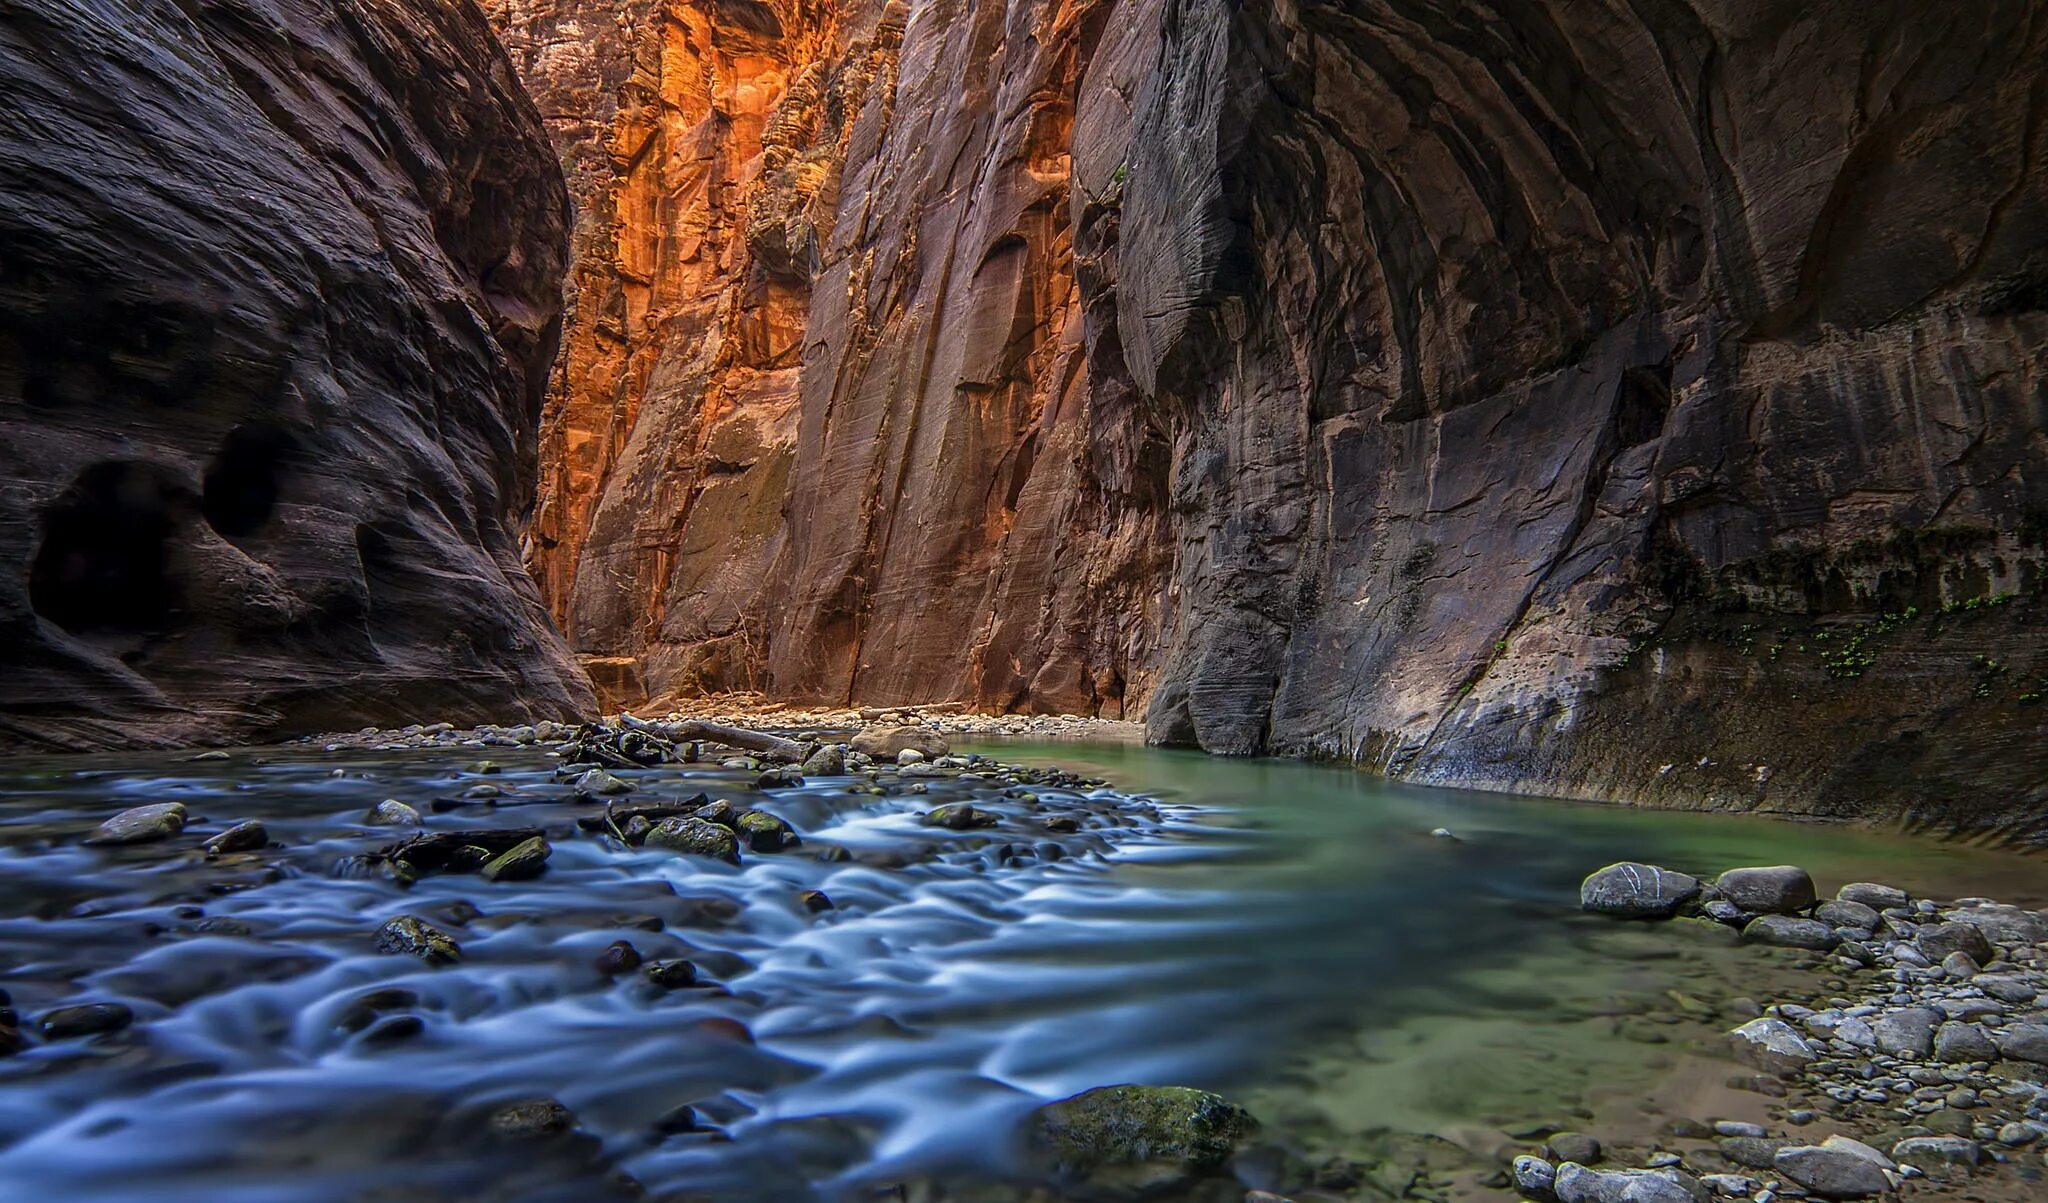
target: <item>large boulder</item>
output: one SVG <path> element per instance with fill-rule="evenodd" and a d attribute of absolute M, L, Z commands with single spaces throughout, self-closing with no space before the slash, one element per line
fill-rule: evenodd
<path fill-rule="evenodd" d="M 945 738 L 927 727 L 906 726 L 868 727 L 855 735 L 849 745 L 851 750 L 890 763 L 896 762 L 903 751 L 912 750 L 931 760 L 948 754 L 951 747 Z"/>
<path fill-rule="evenodd" d="M 1710 1192 L 1692 1176 L 1676 1170 L 1595 1170 L 1573 1162 L 1566 1162 L 1556 1168 L 1553 1190 L 1560 1203 L 1708 1203 Z"/>
<path fill-rule="evenodd" d="M 720 860 L 737 866 L 741 860 L 738 838 L 733 829 L 693 816 L 663 819 L 646 833 L 642 843 L 644 847 L 662 849 Z"/>
<path fill-rule="evenodd" d="M 1750 915 L 1790 915 L 1803 913 L 1815 905 L 1817 896 L 1812 878 L 1803 868 L 1788 865 L 1731 869 L 1721 874 L 1714 883 L 1717 894 Z"/>
<path fill-rule="evenodd" d="M 1939 963 L 1952 954 L 1962 952 L 1981 965 L 1994 959 L 1995 950 L 1981 928 L 1971 924 L 1952 922 L 1924 925 L 1914 934 L 1913 946 L 1932 963 Z"/>
<path fill-rule="evenodd" d="M 1250 1114 L 1217 1095 L 1190 1088 L 1125 1085 L 1097 1088 L 1042 1107 L 1034 1114 L 1028 1136 L 1032 1150 L 1053 1175 L 1099 1193 L 1144 1195 L 1168 1190 L 1192 1180 L 1222 1172 L 1259 1127 Z"/>
<path fill-rule="evenodd" d="M 1632 862 L 1620 862 L 1596 871 L 1584 880 L 1581 887 L 1581 906 L 1586 911 L 1620 918 L 1647 919 L 1669 918 L 1700 895 L 1701 883 L 1692 876 L 1656 866 Z"/>
<path fill-rule="evenodd" d="M 1813 1194 L 1825 1199 L 1860 1199 L 1888 1192 L 1892 1186 L 1883 1163 L 1865 1154 L 1867 1147 L 1852 1148 L 1826 1145 L 1788 1147 L 1778 1150 L 1773 1167 L 1783 1176 Z"/>
<path fill-rule="evenodd" d="M 98 846 L 121 846 L 157 842 L 170 838 L 182 832 L 188 820 L 187 808 L 180 802 L 166 802 L 132 808 L 121 812 L 104 821 L 93 833 L 84 839 L 84 844 Z"/>
<path fill-rule="evenodd" d="M 567 248 L 565 187 L 544 129 L 475 4 L 430 0 L 210 0 L 205 6 L 20 0 L 0 27 L 0 259 L 0 476 L 0 646 L 0 743 L 76 746 L 252 737 L 439 719 L 462 722 L 565 715 L 592 705 L 587 682 L 546 617 L 521 557 L 521 528 L 532 494 L 538 403 L 553 362 Z"/>

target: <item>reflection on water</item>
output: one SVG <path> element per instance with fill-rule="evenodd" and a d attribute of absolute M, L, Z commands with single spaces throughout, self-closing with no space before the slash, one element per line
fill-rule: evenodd
<path fill-rule="evenodd" d="M 93 1041 L 44 1044 L 0 1063 L 0 1199 L 389 1200 L 629 1197 L 617 1174 L 654 1189 L 737 1199 L 859 1198 L 878 1182 L 1000 1173 L 1016 1123 L 1035 1104 L 1105 1082 L 1177 1082 L 1221 1089 L 1249 1103 L 1279 1139 L 1315 1156 L 1370 1147 L 1383 1126 L 1464 1140 L 1585 1109 L 1669 1066 L 1673 1035 L 1714 1021 L 1747 956 L 1704 933 L 1654 935 L 1579 919 L 1575 885 L 1590 868 L 1625 856 L 1709 871 L 1738 863 L 1804 862 L 1824 881 L 1890 879 L 1932 894 L 1987 893 L 2039 904 L 2043 875 L 2027 860 L 1826 828 L 1393 787 L 1339 770 L 1120 747 L 1012 745 L 982 751 L 1104 775 L 1157 809 L 1040 790 L 989 833 L 926 829 L 914 817 L 954 793 L 873 798 L 828 779 L 760 799 L 723 770 L 649 770 L 638 797 L 709 790 L 780 813 L 806 836 L 804 849 L 728 866 L 571 835 L 576 814 L 538 754 L 501 755 L 505 806 L 431 813 L 429 827 L 542 825 L 556 849 L 545 877 L 523 884 L 434 875 L 405 890 L 378 876 L 336 876 L 334 863 L 394 838 L 357 822 L 376 800 L 452 798 L 477 782 L 454 754 L 241 753 L 226 763 L 139 757 L 15 762 L 0 770 L 0 977 L 25 1018 L 66 1001 L 123 1001 L 137 1013 L 132 1030 Z M 176 798 L 207 820 L 171 846 L 81 849 L 76 838 L 114 809 Z M 567 1103 L 587 1136 L 538 1148 L 491 1139 L 485 1116 L 506 1102 L 546 1094 Z M 397 913 L 418 914 L 456 934 L 465 959 L 442 969 L 374 953 L 370 932 Z M 624 938 L 648 958 L 689 957 L 713 986 L 673 991 L 593 967 L 600 951 Z M 206 833 L 255 816 L 284 847 L 218 864 L 190 852 Z M 423 1030 L 393 1042 L 370 1040 L 350 1011 L 375 988 L 393 988 Z M 1047 838 L 1031 818 L 1060 808 L 1088 816 L 1081 834 Z M 685 1103 L 714 1131 L 659 1136 L 656 1121 Z M 813 917 L 796 895 L 822 888 L 838 908 Z M 1683 997 L 1652 1014 L 1630 1000 Z"/>

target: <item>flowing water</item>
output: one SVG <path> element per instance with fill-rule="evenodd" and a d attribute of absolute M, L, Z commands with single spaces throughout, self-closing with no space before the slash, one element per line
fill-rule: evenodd
<path fill-rule="evenodd" d="M 430 875 L 410 887 L 336 866 L 396 837 L 360 821 L 377 800 L 452 798 L 471 785 L 475 750 L 392 753 L 256 749 L 219 762 L 144 755 L 0 763 L 0 980 L 25 1020 L 57 1004 L 122 1001 L 138 1018 L 122 1033 L 45 1043 L 0 1062 L 0 1200 L 370 1201 L 631 1198 L 624 1175 L 659 1195 L 790 1200 L 868 1197 L 879 1183 L 996 1178 L 1008 1173 L 1018 1125 L 1034 1105 L 1100 1084 L 1143 1082 L 1209 1086 L 1249 1105 L 1274 1141 L 1313 1161 L 1342 1154 L 1369 1179 L 1438 1165 L 1446 1191 L 1483 1194 L 1494 1143 L 1534 1126 L 1724 1104 L 1695 1050 L 1750 982 L 1779 963 L 1696 925 L 1616 926 L 1576 914 L 1576 882 L 1604 862 L 1638 858 L 1706 872 L 1742 863 L 1805 863 L 1827 888 L 1852 878 L 1890 881 L 1924 893 L 2048 903 L 2048 878 L 2037 861 L 1835 827 L 1653 812 L 1393 786 L 1338 769 L 1111 746 L 1001 744 L 979 752 L 1104 776 L 1120 791 L 988 802 L 1006 821 L 989 833 L 924 828 L 916 814 L 961 792 L 937 781 L 926 795 L 868 796 L 829 778 L 753 800 L 794 823 L 806 846 L 731 866 L 570 834 L 591 805 L 564 799 L 539 752 L 496 750 L 503 805 L 430 813 L 429 829 L 542 825 L 555 845 L 547 875 L 525 883 Z M 114 810 L 171 798 L 187 803 L 196 823 L 171 844 L 94 850 L 77 839 Z M 579 1117 L 579 1136 L 536 1146 L 490 1136 L 490 1112 L 535 1095 L 557 1097 Z M 438 968 L 373 949 L 376 925 L 409 912 L 447 928 L 463 944 L 462 962 Z M 605 946 L 623 938 L 648 957 L 689 957 L 710 985 L 673 991 L 593 966 Z M 641 795 L 745 794 L 741 772 L 689 766 L 640 773 Z M 379 1042 L 362 1031 L 358 1000 L 378 987 L 410 992 L 387 1006 L 423 1021 L 409 1038 Z M 281 847 L 210 861 L 193 850 L 206 833 L 253 816 Z M 1056 809 L 1084 817 L 1077 835 L 1018 837 Z M 655 1121 L 686 1103 L 705 1130 L 661 1136 Z M 812 916 L 797 896 L 822 888 L 838 907 Z"/>

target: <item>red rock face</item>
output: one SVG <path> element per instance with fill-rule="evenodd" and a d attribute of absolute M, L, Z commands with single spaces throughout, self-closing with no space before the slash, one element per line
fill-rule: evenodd
<path fill-rule="evenodd" d="M 961 698 L 996 707 L 1146 714 L 1156 740 L 1334 755 L 1417 779 L 1680 804 L 1906 815 L 2048 837 L 2048 776 L 2036 747 L 2048 670 L 2043 538 L 2048 529 L 2048 183 L 2042 147 L 2048 3 L 1953 10 L 1911 3 L 1690 3 L 1182 0 L 743 3 L 502 0 L 499 21 L 562 146 L 584 206 L 569 354 L 551 397 L 534 565 L 577 650 L 603 660 L 621 693 L 753 688 L 791 699 L 891 702 Z"/>
<path fill-rule="evenodd" d="M 534 479 L 534 429 L 557 339 L 558 285 L 566 263 L 565 192 L 539 123 L 475 7 L 432 0 L 335 0 L 99 5 L 23 0 L 0 26 L 0 452 L 8 483 L 0 491 L 0 746 L 241 738 L 376 723 L 569 715 L 592 704 L 587 684 L 551 628 L 520 562 L 518 535 Z"/>

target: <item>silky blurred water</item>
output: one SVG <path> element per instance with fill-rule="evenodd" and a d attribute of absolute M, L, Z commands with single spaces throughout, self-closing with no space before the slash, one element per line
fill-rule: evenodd
<path fill-rule="evenodd" d="M 0 1200 L 277 1200 L 625 1199 L 624 1175 L 651 1191 L 735 1199 L 856 1199 L 887 1183 L 1004 1176 L 1020 1121 L 1037 1104 L 1097 1085 L 1130 1081 L 1207 1086 L 1247 1101 L 1277 1142 L 1319 1157 L 1391 1128 L 1463 1139 L 1561 1113 L 1656 1075 L 1663 1052 L 1613 1038 L 1640 998 L 1679 988 L 1713 1001 L 1748 951 L 1709 938 L 1597 923 L 1576 914 L 1576 883 L 1593 867 L 1627 857 L 1704 871 L 1745 863 L 1806 863 L 1827 887 L 1849 879 L 1890 880 L 1928 894 L 1987 894 L 2040 905 L 2045 881 L 2036 861 L 1846 829 L 1395 787 L 1338 769 L 1111 746 L 1003 744 L 978 751 L 1108 777 L 1120 792 L 987 802 L 1005 821 L 985 833 L 923 828 L 915 816 L 960 791 L 936 781 L 927 795 L 866 796 L 831 778 L 759 796 L 739 772 L 676 766 L 636 774 L 642 798 L 707 791 L 780 814 L 805 835 L 804 848 L 729 866 L 572 834 L 578 813 L 539 753 L 246 751 L 220 762 L 146 756 L 22 760 L 0 765 L 0 979 L 26 1020 L 56 1004 L 120 1000 L 138 1015 L 125 1033 L 37 1045 L 0 1063 Z M 521 884 L 442 874 L 405 889 L 377 875 L 337 875 L 336 862 L 397 838 L 359 819 L 385 796 L 428 806 L 485 780 L 509 791 L 501 806 L 429 813 L 428 828 L 544 826 L 555 848 L 547 875 Z M 177 798 L 196 818 L 177 842 L 129 849 L 85 849 L 77 839 L 116 809 Z M 578 1115 L 580 1137 L 538 1146 L 492 1138 L 485 1117 L 507 1101 L 555 1096 Z M 440 968 L 374 952 L 375 926 L 401 912 L 424 916 L 461 940 L 462 963 Z M 356 998 L 379 986 L 412 990 L 423 1033 L 377 1046 L 340 1024 Z M 715 986 L 670 992 L 592 966 L 620 938 L 652 957 L 689 956 Z M 255 816 L 284 847 L 212 863 L 194 851 L 205 834 Z M 689 1103 L 715 1132 L 659 1137 L 656 1118 Z M 1080 834 L 1048 835 L 1036 820 L 1059 811 L 1084 818 Z M 825 889 L 838 909 L 813 917 L 796 895 Z M 505 766 L 489 778 L 463 772 L 483 754 Z"/>

